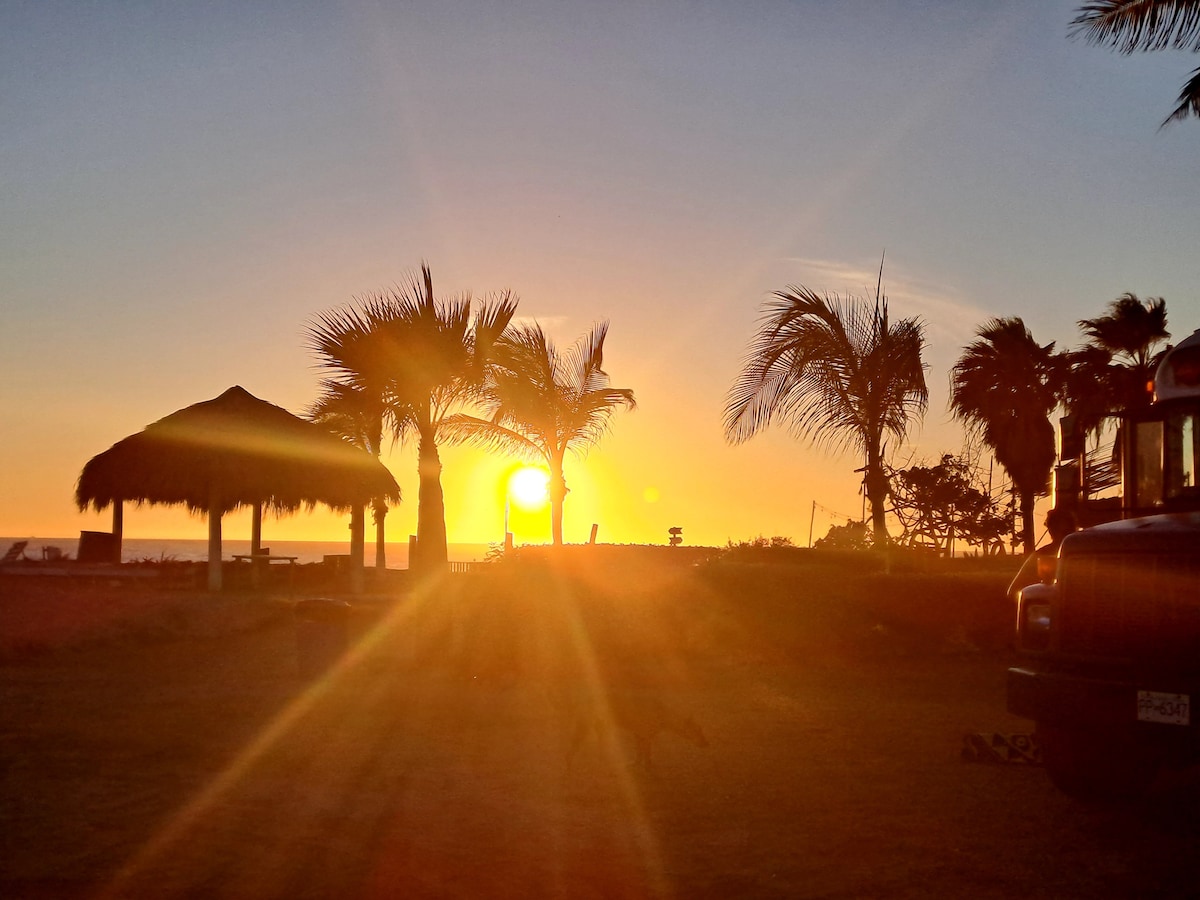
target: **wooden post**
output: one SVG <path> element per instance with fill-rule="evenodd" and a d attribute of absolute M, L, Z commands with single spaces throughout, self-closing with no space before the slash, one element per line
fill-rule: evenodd
<path fill-rule="evenodd" d="M 251 535 L 251 543 L 250 554 L 257 555 L 261 552 L 262 536 L 262 524 L 263 506 L 262 502 L 258 502 L 253 507 L 252 512 Z"/>
<path fill-rule="evenodd" d="M 123 499 L 115 499 L 113 503 L 112 525 L 113 541 L 113 557 L 112 562 L 120 564 L 122 560 L 123 518 Z"/>
<path fill-rule="evenodd" d="M 208 589 L 212 592 L 220 591 L 222 587 L 222 535 L 221 524 L 222 512 L 219 503 L 214 499 L 210 504 L 208 512 Z"/>

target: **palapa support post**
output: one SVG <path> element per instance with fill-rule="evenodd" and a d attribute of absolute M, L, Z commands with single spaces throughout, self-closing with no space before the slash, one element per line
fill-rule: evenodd
<path fill-rule="evenodd" d="M 113 508 L 112 513 L 113 555 L 112 562 L 119 565 L 122 561 L 123 519 L 123 499 L 115 499 L 112 504 Z"/>
<path fill-rule="evenodd" d="M 210 503 L 208 514 L 208 575 L 207 579 L 208 591 L 217 592 L 222 589 L 222 530 L 221 525 L 222 513 L 220 505 L 215 500 Z"/>
<path fill-rule="evenodd" d="M 262 526 L 263 506 L 262 501 L 254 504 L 252 510 L 251 533 L 251 541 L 250 554 L 257 555 L 261 553 L 262 535 Z"/>

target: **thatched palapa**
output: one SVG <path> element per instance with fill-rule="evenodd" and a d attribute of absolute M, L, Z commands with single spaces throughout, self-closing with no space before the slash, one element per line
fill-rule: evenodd
<path fill-rule="evenodd" d="M 347 443 L 321 427 L 234 386 L 216 398 L 181 409 L 122 440 L 86 463 L 76 487 L 76 501 L 81 510 L 90 507 L 100 510 L 122 502 L 181 505 L 210 516 L 210 568 L 213 563 L 214 521 L 216 530 L 216 562 L 219 568 L 219 516 L 243 506 L 265 506 L 278 514 L 313 508 L 320 502 L 340 511 L 358 507 L 376 498 L 398 503 L 401 492 L 390 472 L 372 455 Z"/>

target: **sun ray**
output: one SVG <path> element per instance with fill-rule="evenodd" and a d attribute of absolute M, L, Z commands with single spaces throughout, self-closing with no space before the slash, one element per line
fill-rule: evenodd
<path fill-rule="evenodd" d="M 585 704 L 585 712 L 593 712 L 601 718 L 598 737 L 609 770 L 616 780 L 622 801 L 628 810 L 628 821 L 632 824 L 637 847 L 648 873 L 654 880 L 654 894 L 660 896 L 669 896 L 670 892 L 660 843 L 650 821 L 638 782 L 633 776 L 624 749 L 617 739 L 618 731 L 614 716 L 611 695 L 612 686 L 606 678 L 578 607 L 574 601 L 575 593 L 559 579 L 558 597 L 568 617 L 568 634 L 571 640 L 571 649 L 583 680 L 581 697 L 575 697 L 574 702 Z"/>
<path fill-rule="evenodd" d="M 117 872 L 110 883 L 97 895 L 102 900 L 127 896 L 141 874 L 149 870 L 174 848 L 250 774 L 254 766 L 276 747 L 309 715 L 327 699 L 334 684 L 360 665 L 377 645 L 414 618 L 432 594 L 432 585 L 418 591 L 403 604 L 397 604 L 382 621 L 349 650 L 333 667 L 306 687 L 301 694 L 279 712 L 219 774 L 176 812 Z"/>

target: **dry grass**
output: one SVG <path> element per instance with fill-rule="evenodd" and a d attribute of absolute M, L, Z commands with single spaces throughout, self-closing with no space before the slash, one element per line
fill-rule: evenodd
<path fill-rule="evenodd" d="M 1181 778 L 1141 805 L 1121 809 L 1087 808 L 1056 794 L 1038 769 L 968 765 L 958 759 L 963 733 L 1026 727 L 1004 713 L 1004 573 L 889 576 L 787 566 L 676 566 L 632 559 L 510 566 L 455 580 L 450 588 L 356 605 L 350 624 L 354 649 L 329 676 L 307 682 L 298 677 L 296 632 L 287 601 L 117 589 L 51 590 L 22 578 L 0 584 L 0 895 L 7 897 L 1064 897 L 1186 896 L 1197 886 L 1198 788 Z M 565 764 L 566 725 L 556 698 L 564 689 L 603 707 L 611 692 L 651 693 L 700 720 L 711 744 L 706 750 L 662 734 L 650 772 L 633 765 L 632 745 L 618 729 L 604 732 Z"/>

